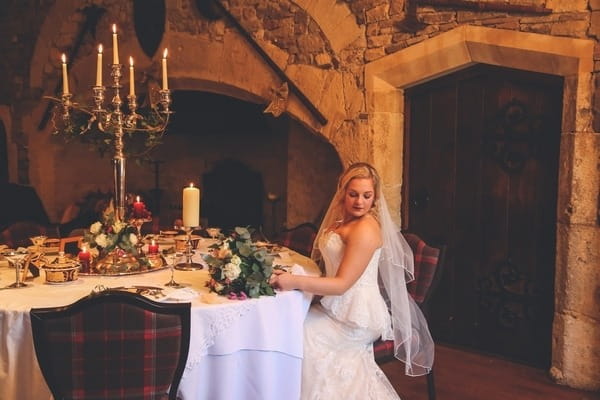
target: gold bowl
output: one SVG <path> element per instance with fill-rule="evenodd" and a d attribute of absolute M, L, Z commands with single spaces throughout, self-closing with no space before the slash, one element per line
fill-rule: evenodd
<path fill-rule="evenodd" d="M 45 279 L 46 283 L 53 284 L 59 284 L 66 283 L 74 281 L 78 279 L 80 265 L 78 263 L 70 262 L 64 262 L 66 263 L 53 264 L 44 266 L 43 268 L 45 272 Z"/>

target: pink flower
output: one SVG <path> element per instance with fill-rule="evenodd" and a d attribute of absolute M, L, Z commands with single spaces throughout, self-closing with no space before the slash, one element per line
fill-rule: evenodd
<path fill-rule="evenodd" d="M 241 300 L 246 300 L 248 297 L 244 291 L 243 291 L 238 295 L 238 299 Z"/>
<path fill-rule="evenodd" d="M 237 295 L 233 292 L 230 292 L 228 296 L 228 299 L 232 300 L 236 300 L 238 299 Z"/>

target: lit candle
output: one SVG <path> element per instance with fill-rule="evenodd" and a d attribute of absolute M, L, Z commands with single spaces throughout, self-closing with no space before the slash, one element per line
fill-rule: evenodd
<path fill-rule="evenodd" d="M 113 24 L 112 27 L 113 35 L 112 33 L 113 45 L 113 64 L 119 64 L 118 46 L 117 31 L 116 24 Z"/>
<path fill-rule="evenodd" d="M 168 51 L 166 47 L 163 54 L 162 63 L 162 76 L 163 90 L 168 90 L 167 69 L 167 59 Z"/>
<path fill-rule="evenodd" d="M 66 55 L 63 53 L 61 57 L 62 63 L 62 70 L 63 90 L 63 94 L 68 94 L 69 92 L 68 76 L 67 71 Z"/>
<path fill-rule="evenodd" d="M 141 218 L 144 216 L 145 204 L 140 200 L 140 196 L 136 196 L 136 200 L 133 204 L 133 209 L 134 217 L 137 218 Z"/>
<path fill-rule="evenodd" d="M 102 51 L 103 53 L 103 47 L 101 43 L 98 47 L 97 66 L 96 82 L 96 86 L 102 86 L 102 62 L 103 56 Z"/>
<path fill-rule="evenodd" d="M 134 97 L 135 93 L 134 74 L 134 62 L 132 57 L 130 55 L 129 61 L 130 66 L 129 68 L 130 76 L 129 91 L 129 95 Z"/>
<path fill-rule="evenodd" d="M 81 266 L 81 272 L 87 273 L 90 269 L 90 265 L 91 255 L 86 246 L 82 246 L 82 248 L 78 255 L 78 258 L 80 262 Z"/>
<path fill-rule="evenodd" d="M 200 190 L 194 186 L 191 182 L 190 186 L 183 189 L 183 223 L 184 227 L 195 227 L 199 226 L 200 210 Z"/>
<path fill-rule="evenodd" d="M 151 254 L 158 254 L 159 247 L 156 243 L 154 239 L 152 239 L 152 240 L 148 247 L 148 253 Z"/>

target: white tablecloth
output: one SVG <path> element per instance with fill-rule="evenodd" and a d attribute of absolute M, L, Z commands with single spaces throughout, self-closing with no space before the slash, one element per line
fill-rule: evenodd
<path fill-rule="evenodd" d="M 204 286 L 209 274 L 204 270 L 193 271 L 175 271 L 175 280 L 198 292 L 199 296 L 192 300 L 190 352 L 179 392 L 182 399 L 299 399 L 302 350 L 302 325 L 312 297 L 299 291 L 282 292 L 272 297 L 268 296 L 242 301 L 219 298 L 222 303 L 214 304 L 205 302 L 215 300 Z M 42 276 L 29 283 L 30 287 L 20 289 L 0 290 L 0 399 L 39 400 L 52 398 L 38 366 L 32 340 L 29 310 L 35 307 L 51 307 L 69 304 L 88 294 L 97 284 L 109 287 L 143 285 L 163 287 L 170 274 L 169 269 L 142 274 L 116 277 L 83 276 L 74 282 L 62 285 L 45 284 Z M 317 267 L 307 258 L 294 254 L 290 262 L 302 265 L 308 274 L 317 274 Z M 14 268 L 0 267 L 0 288 L 14 281 Z"/>

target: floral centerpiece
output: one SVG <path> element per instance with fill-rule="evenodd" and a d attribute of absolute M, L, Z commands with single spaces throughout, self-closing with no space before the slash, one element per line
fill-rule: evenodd
<path fill-rule="evenodd" d="M 234 299 L 256 298 L 262 295 L 276 295 L 269 282 L 273 267 L 273 256 L 269 254 L 265 248 L 259 248 L 251 239 L 251 233 L 247 228 L 236 227 L 233 233 L 212 246 L 210 254 L 203 256 L 209 267 L 209 273 L 211 278 L 206 284 L 212 292 Z"/>
<path fill-rule="evenodd" d="M 143 257 L 138 257 L 138 229 L 134 224 L 124 221 L 120 221 L 117 217 L 112 199 L 109 206 L 104 210 L 101 221 L 94 222 L 89 229 L 84 235 L 84 240 L 90 248 L 90 252 L 94 258 L 98 260 L 95 267 L 97 273 L 106 274 L 128 272 L 133 268 L 138 266 L 144 269 L 148 266 L 148 261 Z M 149 212 L 145 211 L 144 216 L 149 217 Z M 129 259 L 125 263 L 125 257 Z"/>

